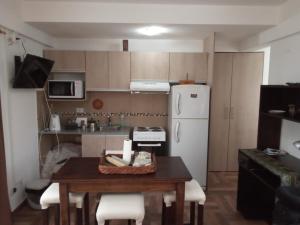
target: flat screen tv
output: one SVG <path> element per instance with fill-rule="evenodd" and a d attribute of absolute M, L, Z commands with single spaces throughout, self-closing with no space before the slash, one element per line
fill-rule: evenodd
<path fill-rule="evenodd" d="M 53 66 L 54 62 L 54 61 L 50 60 L 37 56 L 29 54 L 28 53 L 18 69 L 16 68 L 17 69 L 15 78 L 13 84 L 13 88 L 43 88 L 51 70 Z"/>

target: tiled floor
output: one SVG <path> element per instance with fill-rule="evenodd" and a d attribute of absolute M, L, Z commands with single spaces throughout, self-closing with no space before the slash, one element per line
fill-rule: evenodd
<path fill-rule="evenodd" d="M 262 221 L 246 221 L 236 210 L 236 197 L 237 173 L 213 173 L 209 173 L 209 177 L 208 182 L 209 188 L 206 193 L 207 197 L 204 213 L 204 224 L 207 225 L 266 225 L 266 223 Z M 155 193 L 146 194 L 146 214 L 143 225 L 159 225 L 161 220 L 161 194 Z M 42 225 L 42 217 L 40 212 L 29 208 L 28 206 L 24 206 L 13 215 L 14 225 Z M 112 225 L 124 225 L 128 223 L 125 221 L 115 221 L 110 223 Z M 93 224 L 93 210 L 91 210 L 91 224 Z M 188 221 L 188 207 L 186 213 L 186 221 Z"/>

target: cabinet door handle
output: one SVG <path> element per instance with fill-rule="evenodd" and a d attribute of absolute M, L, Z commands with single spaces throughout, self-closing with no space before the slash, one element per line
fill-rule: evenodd
<path fill-rule="evenodd" d="M 229 119 L 229 117 L 230 111 L 229 113 L 229 108 L 230 107 L 226 106 L 224 108 L 224 119 L 227 120 Z"/>
<path fill-rule="evenodd" d="M 234 107 L 230 107 L 230 119 L 233 120 L 235 116 L 234 109 Z"/>

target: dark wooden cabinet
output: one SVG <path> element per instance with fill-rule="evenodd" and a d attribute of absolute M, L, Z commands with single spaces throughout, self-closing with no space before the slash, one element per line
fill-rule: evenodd
<path fill-rule="evenodd" d="M 276 201 L 276 192 L 279 186 L 293 186 L 298 184 L 300 180 L 300 160 L 290 155 L 286 155 L 275 157 L 271 157 L 266 155 L 257 149 L 239 150 L 239 170 L 238 185 L 237 208 L 243 215 L 246 219 L 263 219 L 271 223 L 272 219 L 272 216 Z"/>
<path fill-rule="evenodd" d="M 264 219 L 270 222 L 272 218 L 272 213 L 274 208 L 275 202 L 275 193 L 281 182 L 279 177 L 275 175 L 257 163 L 246 156 L 240 153 L 239 156 L 239 169 L 238 188 L 237 205 L 237 209 L 243 214 L 245 218 L 250 219 Z"/>
<path fill-rule="evenodd" d="M 258 137 L 258 141 L 257 148 L 262 150 L 266 148 L 272 148 L 279 149 L 280 145 L 280 140 L 282 120 L 284 119 L 300 123 L 300 112 L 298 111 L 294 116 L 290 116 L 288 110 L 288 106 L 292 104 L 296 106 L 296 109 L 300 110 L 300 86 L 274 85 L 261 85 L 260 107 L 259 122 Z M 283 110 L 287 113 L 279 114 L 275 114 L 269 113 L 269 110 Z"/>

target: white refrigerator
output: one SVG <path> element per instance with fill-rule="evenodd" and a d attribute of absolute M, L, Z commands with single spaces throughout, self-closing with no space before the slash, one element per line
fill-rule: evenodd
<path fill-rule="evenodd" d="M 169 152 L 171 156 L 180 156 L 189 170 L 194 179 L 196 179 L 202 187 L 206 187 L 207 177 L 208 128 L 209 118 L 209 108 L 210 88 L 206 85 L 177 85 L 172 86 L 171 93 L 169 97 Z"/>

